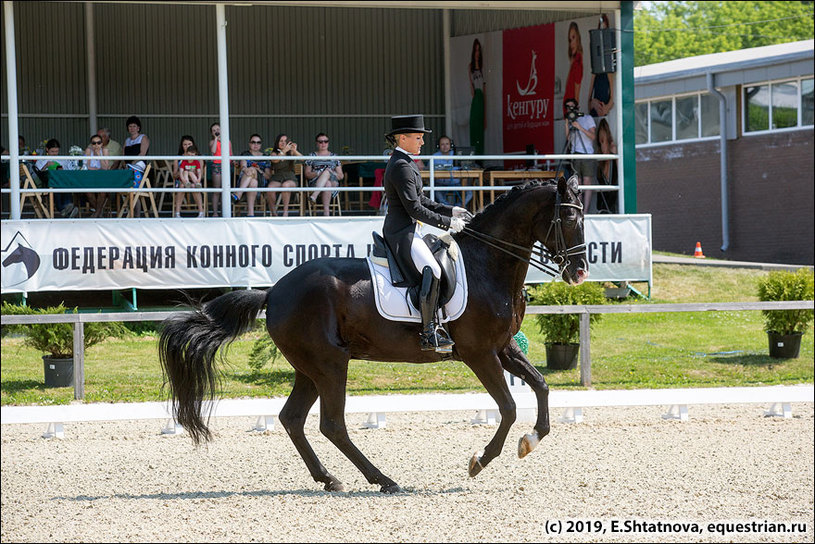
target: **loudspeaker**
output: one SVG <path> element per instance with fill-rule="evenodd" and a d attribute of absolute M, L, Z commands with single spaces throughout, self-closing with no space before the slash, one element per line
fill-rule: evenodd
<path fill-rule="evenodd" d="M 602 29 L 594 29 L 589 31 L 590 38 L 591 68 L 593 74 L 612 73 L 616 73 L 616 39 L 614 29 L 608 28 Z"/>

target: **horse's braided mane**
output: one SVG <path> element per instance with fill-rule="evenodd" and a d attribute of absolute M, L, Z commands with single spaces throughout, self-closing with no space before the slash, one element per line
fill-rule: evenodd
<path fill-rule="evenodd" d="M 556 186 L 556 180 L 548 180 L 534 179 L 519 185 L 514 186 L 511 190 L 507 191 L 502 194 L 491 203 L 485 206 L 483 210 L 475 215 L 470 224 L 471 227 L 476 228 L 482 223 L 490 221 L 493 216 L 508 206 L 510 203 L 515 201 L 521 194 L 530 189 L 541 187 Z"/>

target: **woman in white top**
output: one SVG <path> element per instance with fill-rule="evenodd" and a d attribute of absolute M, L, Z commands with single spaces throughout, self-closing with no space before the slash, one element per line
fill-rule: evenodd
<path fill-rule="evenodd" d="M 84 152 L 85 156 L 96 157 L 91 159 L 83 161 L 87 170 L 108 170 L 111 166 L 111 161 L 100 157 L 105 157 L 109 156 L 109 150 L 103 146 L 102 138 L 96 134 L 90 137 L 89 145 Z M 94 211 L 92 215 L 95 218 L 100 217 L 107 202 L 108 197 L 107 193 L 86 193 L 86 197 Z"/>

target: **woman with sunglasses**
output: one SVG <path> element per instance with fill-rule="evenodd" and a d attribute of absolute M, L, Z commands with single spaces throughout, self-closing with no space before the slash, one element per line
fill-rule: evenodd
<path fill-rule="evenodd" d="M 91 170 L 108 170 L 111 166 L 111 161 L 100 157 L 109 157 L 109 150 L 103 146 L 102 138 L 98 134 L 94 134 L 90 139 L 89 145 L 84 152 L 85 156 L 94 157 L 93 159 L 83 161 L 86 169 Z M 97 218 L 101 216 L 103 210 L 108 198 L 107 193 L 86 193 L 86 197 L 94 211 L 91 217 Z"/>
<path fill-rule="evenodd" d="M 341 163 L 337 158 L 320 160 L 313 159 L 306 161 L 304 173 L 309 185 L 314 188 L 329 187 L 338 187 L 340 181 L 344 179 L 344 175 Z M 318 149 L 309 156 L 318 157 L 337 157 L 334 153 L 329 150 L 329 138 L 327 134 L 320 132 L 315 139 Z M 334 196 L 336 192 L 324 191 L 315 191 L 308 197 L 316 205 L 318 196 L 322 204 L 324 216 L 330 216 L 330 201 Z"/>

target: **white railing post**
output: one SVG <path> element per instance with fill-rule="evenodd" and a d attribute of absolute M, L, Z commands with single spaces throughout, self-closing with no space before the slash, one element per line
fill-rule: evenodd
<path fill-rule="evenodd" d="M 588 309 L 580 314 L 580 323 L 579 327 L 580 341 L 580 367 L 581 385 L 587 387 L 591 387 L 591 370 L 590 347 L 590 313 Z"/>

